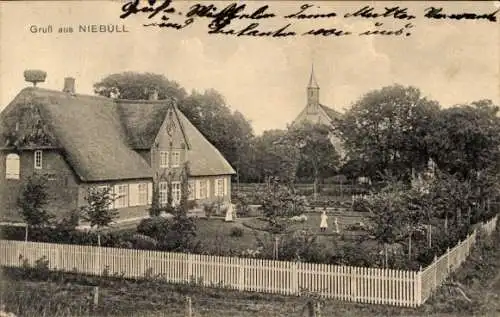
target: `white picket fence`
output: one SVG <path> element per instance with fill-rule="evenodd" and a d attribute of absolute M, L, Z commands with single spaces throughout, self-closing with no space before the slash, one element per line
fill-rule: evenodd
<path fill-rule="evenodd" d="M 230 257 L 224 257 L 177 253 L 86 246 L 0 240 L 0 266 L 19 267 L 26 261 L 32 265 L 43 256 L 48 260 L 50 269 L 102 276 L 106 270 L 111 276 L 116 273 L 128 278 L 143 278 L 147 276 L 156 276 L 173 283 L 185 283 L 194 281 L 204 286 L 289 295 L 299 295 L 304 291 L 313 292 L 327 298 L 356 302 L 412 307 L 420 306 L 431 294 L 465 259 L 475 241 L 477 233 L 475 232 L 422 271 L 410 271 L 317 264 Z M 490 234 L 496 226 L 497 216 L 482 226 Z"/>
<path fill-rule="evenodd" d="M 476 227 L 473 233 L 468 236 L 465 240 L 460 242 L 454 247 L 438 258 L 436 256 L 433 263 L 420 272 L 421 286 L 421 303 L 425 302 L 431 295 L 433 291 L 443 284 L 444 281 L 449 277 L 450 273 L 456 270 L 466 259 L 469 255 L 476 241 L 478 231 Z M 485 231 L 487 235 L 491 235 L 495 230 L 497 225 L 498 215 L 497 215 L 485 223 L 484 223 L 477 227 Z"/>

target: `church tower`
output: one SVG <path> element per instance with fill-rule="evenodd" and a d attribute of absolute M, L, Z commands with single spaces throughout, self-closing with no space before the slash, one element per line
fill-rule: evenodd
<path fill-rule="evenodd" d="M 309 83 L 307 87 L 307 113 L 310 114 L 317 114 L 319 110 L 319 87 L 315 78 L 314 71 L 314 67 L 312 66 L 310 78 Z"/>

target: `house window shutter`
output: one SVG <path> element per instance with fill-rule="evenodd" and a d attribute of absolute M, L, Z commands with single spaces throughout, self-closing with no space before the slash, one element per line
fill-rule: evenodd
<path fill-rule="evenodd" d="M 189 180 L 188 187 L 189 192 L 188 193 L 188 200 L 194 200 L 196 197 L 196 190 L 195 181 Z"/>
<path fill-rule="evenodd" d="M 6 158 L 6 178 L 9 179 L 19 179 L 20 177 L 20 159 L 19 155 L 15 154 L 8 154 Z"/>
<path fill-rule="evenodd" d="M 221 196 L 226 196 L 230 195 L 228 193 L 228 177 L 224 177 L 224 184 L 223 189 L 224 187 L 223 195 Z"/>
<path fill-rule="evenodd" d="M 115 208 L 116 209 L 121 207 L 119 203 L 119 198 L 118 198 L 120 194 L 118 193 L 120 193 L 119 189 L 119 185 L 114 185 L 116 186 L 113 186 L 114 199 L 113 204 L 113 208 Z"/>
<path fill-rule="evenodd" d="M 152 203 L 153 189 L 153 185 L 152 183 L 148 183 L 147 186 L 148 205 L 151 205 Z"/>
<path fill-rule="evenodd" d="M 139 184 L 130 184 L 129 187 L 129 206 L 138 206 L 139 204 Z"/>
<path fill-rule="evenodd" d="M 208 179 L 206 181 L 206 198 L 210 198 L 214 195 L 211 195 L 211 189 L 210 187 L 211 181 L 212 180 Z"/>
<path fill-rule="evenodd" d="M 195 183 L 196 181 L 195 192 L 195 199 L 201 199 L 200 191 L 202 187 L 201 188 L 200 180 L 196 180 Z"/>

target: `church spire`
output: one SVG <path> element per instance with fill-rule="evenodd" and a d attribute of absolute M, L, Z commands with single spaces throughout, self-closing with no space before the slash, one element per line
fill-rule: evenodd
<path fill-rule="evenodd" d="M 319 89 L 319 84 L 318 86 L 317 82 L 315 78 L 314 71 L 314 64 L 312 64 L 310 78 L 308 86 L 308 88 L 314 88 Z"/>
<path fill-rule="evenodd" d="M 315 78 L 314 71 L 314 65 L 312 65 L 310 77 L 308 86 L 307 87 L 307 112 L 310 113 L 316 113 L 318 112 L 319 104 L 319 86 Z"/>

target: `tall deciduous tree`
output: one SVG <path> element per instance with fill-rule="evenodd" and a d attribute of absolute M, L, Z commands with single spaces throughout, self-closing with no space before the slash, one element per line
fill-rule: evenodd
<path fill-rule="evenodd" d="M 29 177 L 23 187 L 20 195 L 17 201 L 17 204 L 20 209 L 20 213 L 26 224 L 25 231 L 25 239 L 27 242 L 29 227 L 33 227 L 47 225 L 54 216 L 45 209 L 49 199 L 47 191 L 47 179 L 44 175 L 34 175 Z"/>
<path fill-rule="evenodd" d="M 462 105 L 444 109 L 439 114 L 432 123 L 432 132 L 428 137 L 429 151 L 440 169 L 450 174 L 456 175 L 462 180 L 474 178 L 477 173 L 483 170 L 500 170 L 500 128 L 499 107 L 495 105 L 489 100 L 481 100 L 468 105 Z"/>
<path fill-rule="evenodd" d="M 312 175 L 314 179 L 314 185 L 316 190 L 322 178 L 329 176 L 333 176 L 339 165 L 340 157 L 330 139 L 331 128 L 327 126 L 307 123 L 298 126 L 294 126 L 290 128 L 286 136 L 290 143 L 300 149 L 300 159 L 298 176 Z"/>
<path fill-rule="evenodd" d="M 260 181 L 264 181 L 271 177 L 278 177 L 282 183 L 293 183 L 295 179 L 296 174 L 300 158 L 300 153 L 298 147 L 287 138 L 287 130 L 268 130 L 255 139 L 255 153 L 254 164 L 259 168 L 259 177 Z"/>
<path fill-rule="evenodd" d="M 340 118 L 334 120 L 335 133 L 343 142 L 349 159 L 356 161 L 360 168 L 364 170 L 366 176 L 377 178 L 381 172 L 387 171 L 401 179 L 409 180 L 412 168 L 417 172 L 424 169 L 430 157 L 426 141 L 433 119 L 439 110 L 439 106 L 436 102 L 426 99 L 417 88 L 394 85 L 367 93 L 359 100 Z"/>
<path fill-rule="evenodd" d="M 168 80 L 164 75 L 150 73 L 125 72 L 112 74 L 105 77 L 100 81 L 94 84 L 94 92 L 97 94 L 108 97 L 115 96 L 120 99 L 139 100 L 145 100 L 149 99 L 150 89 L 157 89 L 159 99 L 165 99 L 169 97 L 174 97 L 177 99 L 183 99 L 186 95 L 185 91 L 177 82 Z"/>

